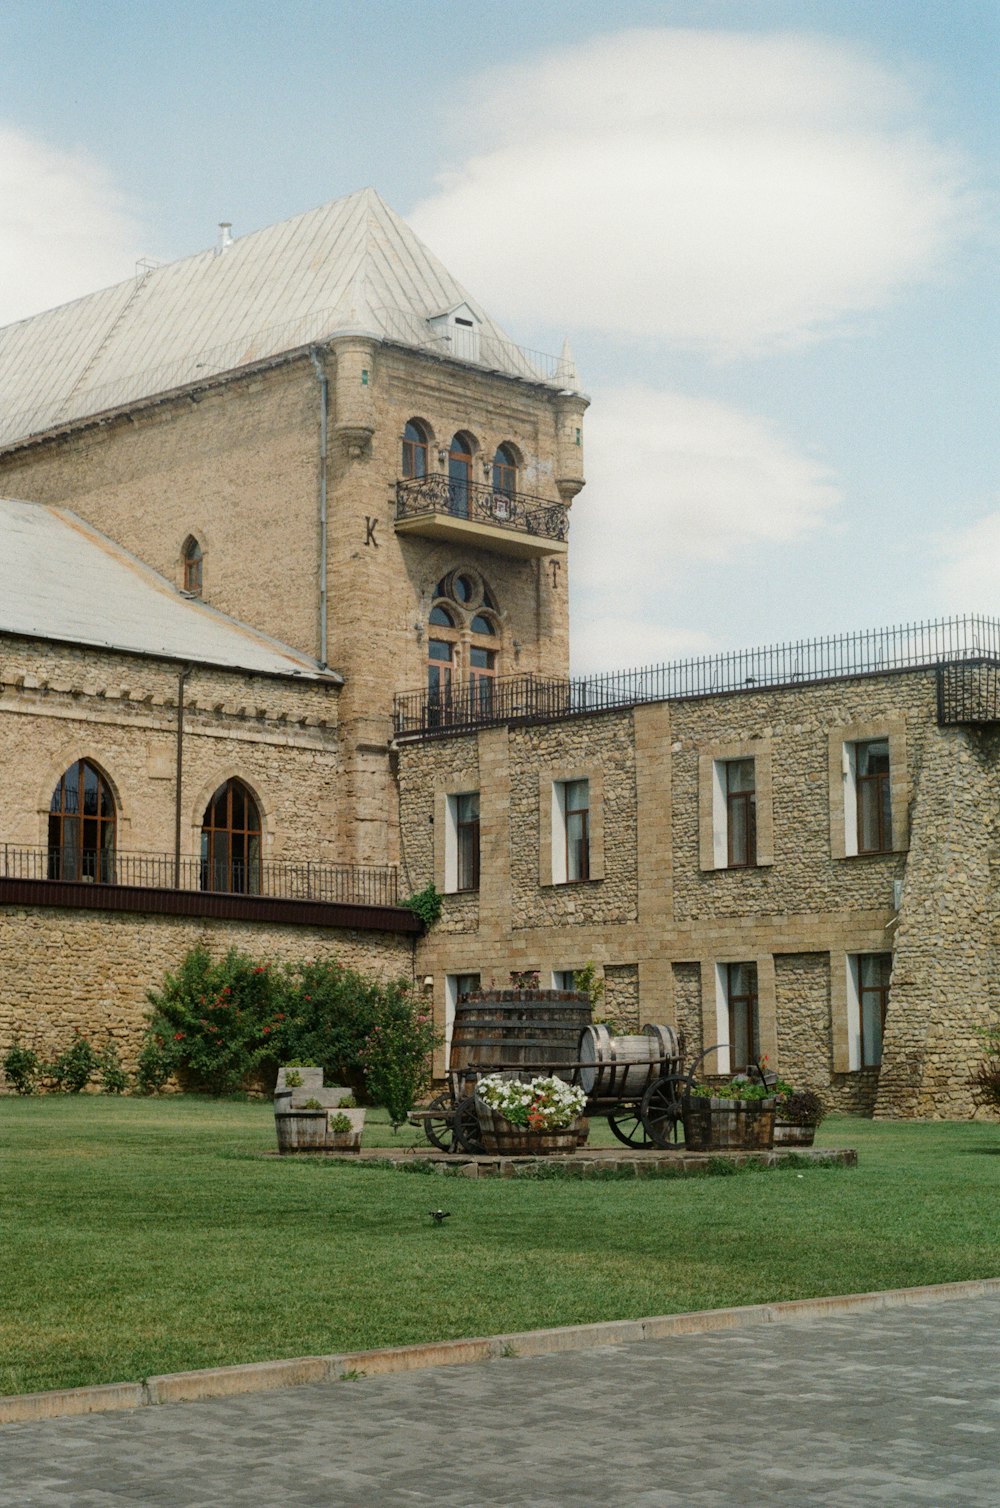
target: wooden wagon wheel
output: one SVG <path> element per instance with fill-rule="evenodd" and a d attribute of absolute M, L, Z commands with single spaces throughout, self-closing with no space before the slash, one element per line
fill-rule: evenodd
<path fill-rule="evenodd" d="M 453 1118 L 454 1142 L 452 1150 L 458 1149 L 473 1155 L 480 1155 L 486 1151 L 481 1136 L 478 1117 L 475 1107 L 475 1100 L 473 1096 L 465 1096 L 456 1101 Z"/>
<path fill-rule="evenodd" d="M 667 1074 L 654 1081 L 645 1092 L 639 1110 L 641 1121 L 650 1141 L 658 1147 L 669 1148 L 679 1141 L 678 1128 L 682 1121 L 684 1095 L 693 1088 L 693 1081 L 682 1074 Z"/>
<path fill-rule="evenodd" d="M 607 1123 L 617 1139 L 631 1148 L 646 1148 L 654 1144 L 644 1124 L 637 1104 L 633 1103 L 617 1107 L 607 1115 Z"/>
<path fill-rule="evenodd" d="M 428 1106 L 423 1121 L 425 1133 L 429 1142 L 440 1151 L 448 1153 L 455 1149 L 455 1138 L 454 1121 L 455 1107 L 451 1093 L 445 1092 L 433 1099 Z"/>

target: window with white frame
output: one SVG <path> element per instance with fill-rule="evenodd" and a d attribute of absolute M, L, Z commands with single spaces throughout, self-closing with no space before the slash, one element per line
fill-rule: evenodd
<path fill-rule="evenodd" d="M 757 805 L 755 760 L 751 757 L 713 761 L 713 847 L 715 868 L 742 868 L 755 867 L 757 863 Z"/>
<path fill-rule="evenodd" d="M 552 857 L 552 883 L 577 883 L 590 879 L 590 784 L 587 778 L 555 782 L 553 786 Z"/>
<path fill-rule="evenodd" d="M 847 1004 L 848 1010 L 848 1063 L 850 1071 L 880 1066 L 885 1022 L 888 1005 L 892 964 L 892 953 L 866 953 L 848 956 Z"/>
<path fill-rule="evenodd" d="M 717 1030 L 721 1046 L 718 1055 L 718 1065 L 720 1073 L 732 1073 L 744 1070 L 760 1056 L 757 966 L 752 961 L 716 964 Z"/>
<path fill-rule="evenodd" d="M 446 1066 L 450 1059 L 450 1049 L 457 1006 L 466 997 L 480 988 L 480 975 L 476 973 L 446 974 L 445 1003 L 445 1030 L 444 1057 Z"/>
<path fill-rule="evenodd" d="M 571 969 L 567 970 L 552 970 L 552 989 L 567 992 L 575 992 L 577 988 L 576 983 L 576 970 Z"/>
<path fill-rule="evenodd" d="M 845 854 L 851 856 L 892 852 L 893 846 L 889 740 L 884 738 L 845 743 L 843 762 L 845 802 L 844 811 L 844 838 Z"/>
<path fill-rule="evenodd" d="M 479 889 L 480 877 L 480 805 L 478 792 L 450 794 L 447 799 L 446 819 L 445 891 L 449 893 L 473 891 Z"/>

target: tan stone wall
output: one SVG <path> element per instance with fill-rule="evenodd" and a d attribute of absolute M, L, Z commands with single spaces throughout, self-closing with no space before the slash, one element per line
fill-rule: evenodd
<path fill-rule="evenodd" d="M 424 686 L 428 614 L 436 582 L 458 566 L 477 572 L 499 607 L 498 673 L 541 671 L 564 675 L 568 668 L 568 561 L 528 560 L 474 543 L 446 543 L 395 533 L 395 492 L 403 428 L 418 417 L 432 436 L 431 468 L 459 429 L 475 441 L 474 481 L 484 481 L 499 443 L 508 442 L 519 456 L 518 489 L 556 503 L 583 454 L 566 436 L 577 432 L 586 402 L 560 400 L 557 390 L 480 372 L 472 366 L 368 340 L 334 339 L 322 360 L 328 377 L 329 438 L 326 465 L 328 521 L 327 660 L 347 678 L 340 709 L 342 755 L 330 839 L 343 858 L 366 864 L 396 861 L 400 836 L 389 747 L 394 693 Z M 307 354 L 259 371 L 206 382 L 204 388 L 135 407 L 129 414 L 73 427 L 63 434 L 0 454 L 0 494 L 67 505 L 180 585 L 183 542 L 193 533 L 204 548 L 204 596 L 215 606 L 315 656 L 320 652 L 320 566 L 321 402 L 318 376 Z M 460 653 L 455 680 L 467 669 Z"/>
<path fill-rule="evenodd" d="M 432 976 L 440 1009 L 446 974 L 472 972 L 503 979 L 510 968 L 563 969 L 593 961 L 615 989 L 616 971 L 638 972 L 638 1020 L 674 1022 L 687 1036 L 689 1057 L 717 1040 L 716 966 L 749 960 L 758 966 L 761 1044 L 780 1073 L 818 1088 L 836 1107 L 871 1113 L 878 1093 L 877 1114 L 968 1115 L 973 1107 L 967 1079 L 978 1052 L 977 1031 L 996 1002 L 996 954 L 1000 928 L 1000 737 L 937 728 L 934 672 L 917 672 L 660 705 L 531 728 L 493 729 L 475 738 L 455 738 L 399 750 L 402 826 L 413 888 L 433 877 L 438 827 L 427 822 L 437 792 L 465 788 L 478 771 L 482 810 L 492 832 L 478 900 L 446 897 L 443 920 L 418 946 L 418 973 Z M 760 784 L 757 799 L 770 802 L 769 861 L 751 870 L 704 869 L 705 756 L 752 746 L 766 739 L 771 779 Z M 602 794 L 604 878 L 583 886 L 546 885 L 540 851 L 546 840 L 538 792 L 548 781 L 592 773 Z M 891 739 L 894 852 L 843 858 L 843 742 L 882 736 Z M 855 954 L 896 951 L 881 1072 L 850 1067 L 848 961 Z M 901 883 L 902 909 L 895 911 L 895 882 Z"/>
<path fill-rule="evenodd" d="M 143 1037 L 148 990 L 160 984 L 166 971 L 175 969 L 188 951 L 201 944 L 217 959 L 234 947 L 264 959 L 290 961 L 328 957 L 384 980 L 412 976 L 412 936 L 390 933 L 55 909 L 57 908 L 0 908 L 0 1059 L 16 1038 L 49 1060 L 69 1044 L 75 1031 L 88 1035 L 98 1049 L 111 1037 L 127 1069 L 133 1070 Z"/>
<path fill-rule="evenodd" d="M 117 850 L 124 852 L 174 852 L 178 667 L 160 660 L 0 637 L 0 751 L 5 777 L 0 788 L 0 842 L 33 846 L 46 844 L 49 802 L 60 777 L 74 761 L 87 757 L 104 771 L 114 793 L 118 817 Z M 196 667 L 186 682 L 181 834 L 183 855 L 198 854 L 205 806 L 218 786 L 233 776 L 245 781 L 258 799 L 264 830 L 264 858 L 343 861 L 336 831 L 343 801 L 340 791 L 336 688 Z"/>

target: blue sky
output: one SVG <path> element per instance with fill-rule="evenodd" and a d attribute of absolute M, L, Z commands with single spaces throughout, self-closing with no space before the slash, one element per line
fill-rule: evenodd
<path fill-rule="evenodd" d="M 171 6 L 8 0 L 0 14 L 0 321 L 12 320 L 129 275 L 140 254 L 168 260 L 210 245 L 220 218 L 241 234 L 373 183 L 519 342 L 552 352 L 568 334 L 592 405 L 587 426 L 589 484 L 573 509 L 575 668 L 585 670 L 1000 605 L 996 250 L 1000 1 L 704 0 L 622 0 L 613 10 L 589 0 L 327 4 L 173 0 Z"/>

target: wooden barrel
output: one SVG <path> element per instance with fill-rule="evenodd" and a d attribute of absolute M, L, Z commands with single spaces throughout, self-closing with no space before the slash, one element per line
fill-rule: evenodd
<path fill-rule="evenodd" d="M 578 1082 L 590 1100 L 613 1102 L 639 1099 L 649 1085 L 664 1074 L 675 1071 L 679 1065 L 679 1043 L 675 1032 L 670 1026 L 650 1023 L 637 1035 L 613 1036 L 606 1025 L 588 1026 L 581 1035 L 578 1051 L 581 1065 Z"/>
<path fill-rule="evenodd" d="M 458 1077 L 462 1094 L 472 1094 L 476 1078 L 488 1072 L 523 1070 L 526 1077 L 532 1073 L 552 1072 L 568 1080 L 573 1077 L 581 1031 L 590 1023 L 591 1009 L 588 995 L 575 992 L 507 989 L 478 991 L 462 999 L 457 1006 L 451 1039 L 450 1071 Z"/>

